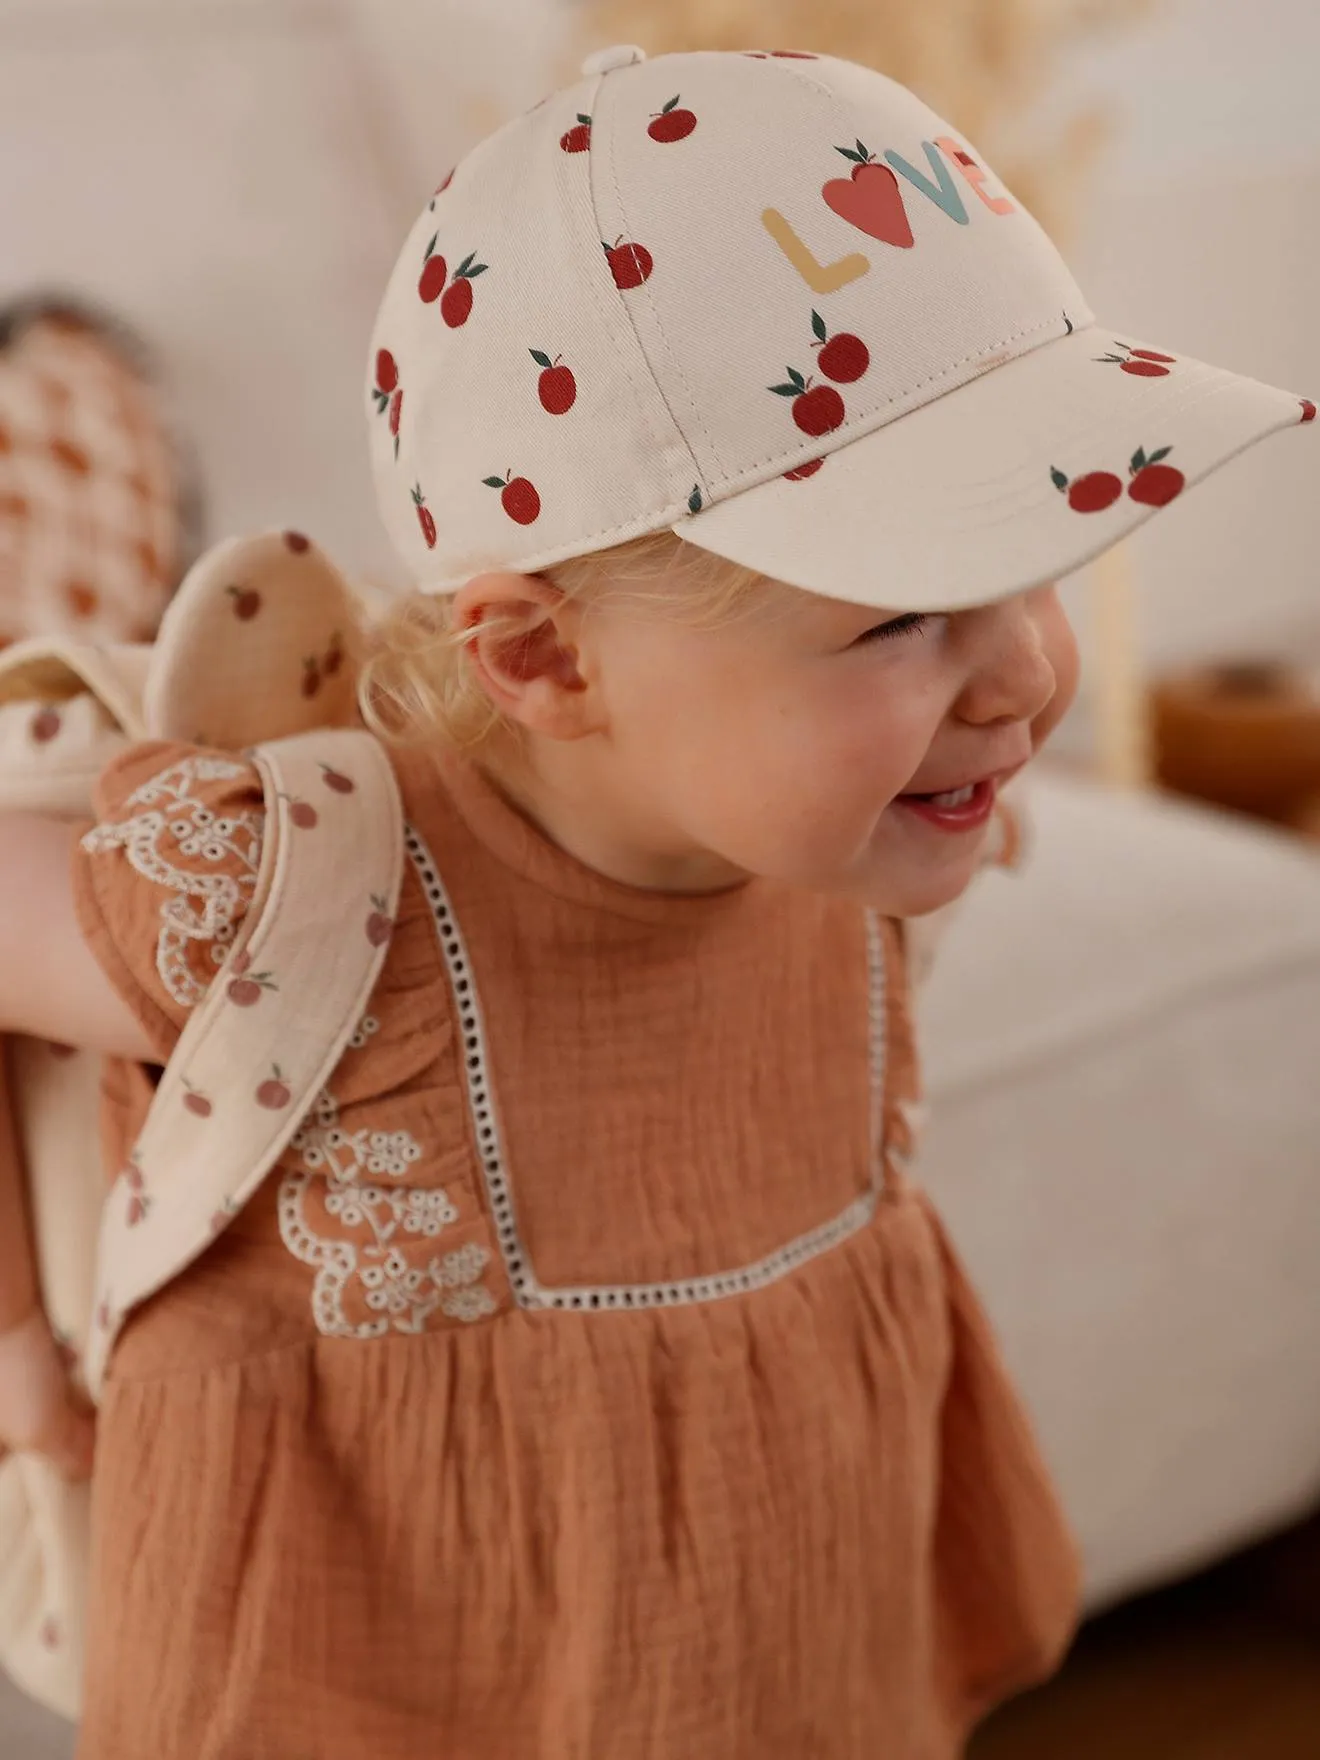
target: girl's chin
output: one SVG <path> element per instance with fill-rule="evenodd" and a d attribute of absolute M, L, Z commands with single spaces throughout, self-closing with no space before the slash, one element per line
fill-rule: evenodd
<path fill-rule="evenodd" d="M 877 892 L 897 902 L 879 905 L 886 914 L 904 917 L 924 916 L 955 902 L 968 889 L 980 867 L 978 847 L 940 861 L 918 862 L 911 859 L 880 864 Z"/>

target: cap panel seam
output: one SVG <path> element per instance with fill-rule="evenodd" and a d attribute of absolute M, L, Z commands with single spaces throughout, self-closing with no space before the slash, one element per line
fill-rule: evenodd
<path fill-rule="evenodd" d="M 624 295 L 620 290 L 617 295 L 653 385 L 665 408 L 676 433 L 682 441 L 694 474 L 693 480 L 705 494 L 709 488 L 708 479 L 698 460 L 684 427 L 659 379 L 653 362 Z M 670 349 L 647 284 L 644 280 L 639 289 L 629 291 L 642 293 L 652 318 L 653 330 L 676 377 L 682 385 L 690 408 L 707 445 L 708 456 L 715 456 L 715 449 L 704 423 L 698 403 L 677 360 Z M 618 213 L 627 228 L 626 209 L 618 177 L 617 162 L 611 144 L 607 151 L 609 164 L 602 167 L 601 175 L 608 177 Z M 599 225 L 599 206 L 596 199 L 595 170 L 593 165 L 592 188 L 593 209 Z"/>

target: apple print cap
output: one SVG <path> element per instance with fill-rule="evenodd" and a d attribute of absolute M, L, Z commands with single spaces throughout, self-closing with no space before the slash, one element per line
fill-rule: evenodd
<path fill-rule="evenodd" d="M 1094 557 L 1253 441 L 1316 415 L 1311 402 L 1100 326 L 1054 246 L 971 146 L 903 86 L 859 65 L 797 52 L 705 52 L 654 57 L 625 45 L 591 57 L 579 85 L 553 96 L 479 145 L 445 181 L 414 225 L 388 285 L 373 338 L 369 385 L 373 462 L 385 522 L 418 585 L 440 594 L 493 567 L 528 572 L 665 527 L 715 553 L 814 592 L 876 607 L 935 611 L 990 601 L 1063 575 Z"/>

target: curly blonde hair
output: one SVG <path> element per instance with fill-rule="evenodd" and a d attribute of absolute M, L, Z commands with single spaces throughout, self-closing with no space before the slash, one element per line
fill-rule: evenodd
<path fill-rule="evenodd" d="M 391 744 L 412 744 L 438 739 L 458 749 L 473 751 L 512 726 L 485 694 L 466 653 L 477 631 L 455 627 L 452 599 L 416 593 L 389 612 L 370 634 L 359 683 L 360 711 L 371 730 Z M 543 569 L 540 576 L 571 600 L 599 602 L 606 595 L 664 609 L 691 627 L 712 627 L 739 614 L 768 583 L 763 575 L 699 549 L 665 530 Z"/>

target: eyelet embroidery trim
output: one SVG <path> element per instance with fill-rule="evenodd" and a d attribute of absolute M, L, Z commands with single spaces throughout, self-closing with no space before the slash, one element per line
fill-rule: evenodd
<path fill-rule="evenodd" d="M 468 954 L 447 890 L 427 846 L 410 826 L 406 833 L 406 847 L 424 888 L 442 948 L 459 1017 L 466 1084 L 484 1182 L 508 1279 L 517 1305 L 528 1310 L 621 1310 L 692 1305 L 763 1288 L 863 1230 L 873 1220 L 884 1185 L 883 1105 L 886 1074 L 887 974 L 879 919 L 867 912 L 868 1005 L 872 1134 L 872 1186 L 834 1218 L 753 1263 L 698 1278 L 650 1284 L 549 1287 L 540 1284 L 519 1231 L 490 1082 L 482 1012 Z"/>
<path fill-rule="evenodd" d="M 85 835 L 81 847 L 91 855 L 121 848 L 137 874 L 175 895 L 161 903 L 156 965 L 169 996 L 182 1007 L 193 1008 L 203 999 L 234 938 L 236 926 L 255 893 L 265 820 L 264 810 L 254 809 L 219 815 L 194 797 L 196 785 L 250 777 L 249 767 L 220 757 L 193 756 L 169 767 L 132 792 L 124 806 L 147 809 L 122 822 L 100 824 Z M 227 862 L 238 862 L 240 873 L 204 871 Z M 177 855 L 197 865 L 185 867 L 164 852 L 171 842 Z"/>
<path fill-rule="evenodd" d="M 471 1323 L 494 1311 L 497 1303 L 480 1281 L 491 1258 L 488 1250 L 473 1242 L 418 1264 L 409 1249 L 414 1243 L 437 1238 L 460 1217 L 444 1188 L 391 1187 L 383 1182 L 402 1178 L 423 1153 L 411 1133 L 364 1130 L 350 1133 L 340 1126 L 338 1101 L 325 1089 L 291 1143 L 302 1165 L 285 1173 L 277 1195 L 280 1236 L 293 1256 L 317 1269 L 311 1298 L 315 1325 L 323 1335 L 364 1339 L 380 1337 L 391 1331 L 420 1333 L 437 1310 L 447 1318 Z M 308 1219 L 306 1199 L 313 1184 L 324 1187 L 323 1210 L 346 1234 L 335 1236 L 319 1232 Z M 372 1317 L 355 1321 L 346 1310 L 346 1297 L 366 1307 Z M 366 1241 L 346 1238 L 348 1231 L 371 1231 Z M 357 1033 L 368 1032 L 366 1016 Z"/>

